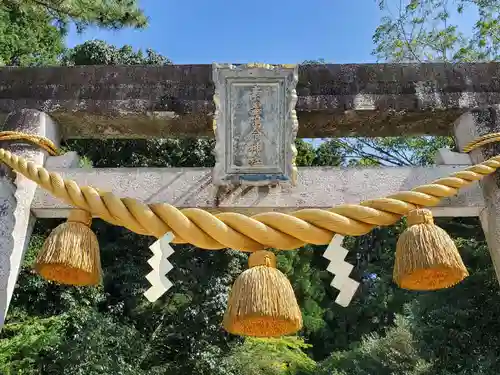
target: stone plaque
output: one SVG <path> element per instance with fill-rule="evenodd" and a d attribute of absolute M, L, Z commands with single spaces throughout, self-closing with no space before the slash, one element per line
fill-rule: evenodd
<path fill-rule="evenodd" d="M 260 64 L 235 65 L 227 64 L 213 64 L 213 79 L 215 86 L 214 100 L 216 108 L 214 119 L 214 128 L 216 140 L 214 178 L 214 185 L 234 184 L 267 185 L 279 182 L 295 184 L 296 178 L 295 158 L 296 154 L 294 143 L 298 128 L 295 106 L 297 101 L 296 86 L 298 79 L 298 68 L 294 65 L 280 65 L 276 66 Z"/>

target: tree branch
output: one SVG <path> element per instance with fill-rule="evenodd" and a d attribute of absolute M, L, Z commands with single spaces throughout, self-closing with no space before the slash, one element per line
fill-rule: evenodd
<path fill-rule="evenodd" d="M 417 61 L 421 63 L 421 59 L 417 56 L 413 49 L 409 40 L 406 35 L 406 34 L 402 20 L 403 17 L 402 10 L 403 7 L 402 0 L 400 0 L 399 4 L 399 16 L 396 23 L 400 27 L 401 31 L 401 34 L 407 46 L 407 48 L 410 53 Z"/>
<path fill-rule="evenodd" d="M 375 151 L 395 160 L 396 160 L 395 164 L 400 163 L 399 165 L 412 165 L 413 163 L 407 159 L 404 155 L 400 154 L 398 150 L 391 150 L 393 151 L 399 155 L 403 160 L 399 160 L 392 155 L 387 151 L 380 147 L 370 143 L 367 141 L 362 139 L 358 139 L 358 142 L 362 143 L 362 144 L 371 148 L 375 150 Z"/>
<path fill-rule="evenodd" d="M 46 8 L 47 10 L 55 12 L 55 13 L 65 15 L 71 18 L 76 19 L 81 17 L 81 13 L 80 15 L 72 13 L 68 10 L 64 10 L 54 5 L 41 0 L 27 0 L 30 1 L 36 4 Z"/>
<path fill-rule="evenodd" d="M 343 147 L 347 149 L 355 155 L 360 158 L 364 158 L 371 159 L 376 161 L 381 160 L 379 161 L 384 161 L 393 165 L 400 166 L 404 166 L 407 164 L 402 163 L 398 160 L 391 159 L 380 155 L 376 155 L 368 152 L 363 151 L 355 147 L 354 147 L 347 143 L 339 140 L 335 141 L 338 142 Z M 389 157 L 391 157 L 392 159 L 392 157 L 389 153 Z"/>

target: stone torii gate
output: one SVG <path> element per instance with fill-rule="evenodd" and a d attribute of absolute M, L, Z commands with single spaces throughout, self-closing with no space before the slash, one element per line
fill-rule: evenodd
<path fill-rule="evenodd" d="M 460 150 L 477 136 L 500 131 L 499 109 L 500 97 L 500 63 L 451 65 L 441 64 L 383 64 L 283 66 L 251 65 L 238 67 L 227 65 L 171 65 L 159 67 L 135 66 L 93 66 L 42 68 L 0 68 L 0 114 L 5 116 L 3 130 L 14 130 L 49 138 L 57 145 L 62 138 L 121 138 L 216 137 L 217 164 L 214 170 L 201 168 L 144 168 L 78 169 L 78 155 L 73 153 L 52 157 L 35 147 L 8 142 L 0 146 L 59 173 L 65 178 L 148 203 L 167 202 L 177 207 L 199 207 L 211 212 L 233 211 L 248 214 L 270 211 L 288 212 L 300 208 L 323 208 L 385 196 L 448 175 L 470 164 L 483 161 L 495 151 L 494 146 L 467 154 L 441 150 L 433 167 L 354 168 L 294 168 L 294 137 L 309 138 L 351 136 L 454 135 Z M 0 328 L 3 323 L 16 282 L 20 266 L 36 219 L 67 217 L 71 207 L 48 194 L 31 181 L 4 168 L 0 175 Z M 500 278 L 500 197 L 497 180 L 488 176 L 480 184 L 476 183 L 431 209 L 436 217 L 480 216 L 497 274 Z"/>

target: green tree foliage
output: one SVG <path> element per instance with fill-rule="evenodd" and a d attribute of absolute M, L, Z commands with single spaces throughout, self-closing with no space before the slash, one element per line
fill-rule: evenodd
<path fill-rule="evenodd" d="M 307 349 L 310 345 L 305 344 L 302 339 L 295 337 L 282 337 L 284 338 L 262 339 L 258 339 L 250 338 L 245 340 L 244 344 L 236 347 L 232 351 L 226 360 L 234 369 L 234 375 L 271 375 L 312 374 L 316 367 L 316 363 L 304 353 L 304 349 Z"/>
<path fill-rule="evenodd" d="M 466 0 L 407 0 L 403 1 L 377 0 L 380 9 L 385 13 L 373 36 L 375 47 L 373 53 L 379 60 L 399 62 L 444 61 L 456 62 L 465 61 L 493 61 L 498 60 L 500 52 L 500 3 L 495 0 L 480 0 L 476 1 Z M 470 15 L 474 13 L 477 17 L 472 30 L 464 30 L 461 21 L 465 14 Z"/>
<path fill-rule="evenodd" d="M 319 374 L 324 375 L 348 375 L 353 374 L 360 375 L 383 374 L 426 375 L 431 367 L 430 363 L 420 357 L 416 341 L 413 337 L 409 324 L 403 316 L 397 316 L 395 320 L 395 325 L 388 329 L 386 333 L 382 336 L 376 333 L 364 336 L 358 346 L 350 350 L 335 353 L 326 361 L 321 366 Z"/>
<path fill-rule="evenodd" d="M 0 65 L 19 66 L 44 65 L 53 65 L 59 63 L 59 59 L 65 50 L 64 39 L 70 24 L 75 24 L 78 30 L 82 31 L 88 26 L 117 29 L 125 27 L 136 27 L 141 28 L 147 25 L 147 20 L 143 13 L 138 7 L 136 0 L 80 0 L 76 1 L 68 0 L 0 0 Z M 153 60 L 157 56 L 151 56 Z"/>
<path fill-rule="evenodd" d="M 306 142 L 301 139 L 297 139 L 295 144 L 297 151 L 296 164 L 300 166 L 311 166 L 315 161 L 316 156 L 316 152 L 313 147 L 311 143 Z"/>
<path fill-rule="evenodd" d="M 28 0 L 2 0 L 1 3 L 5 6 L 11 9 L 16 9 L 22 12 L 44 13 L 49 15 L 54 23 L 55 22 L 60 26 L 65 26 L 70 23 L 74 23 L 80 31 L 89 26 L 94 26 L 113 29 L 121 29 L 127 27 L 144 28 L 147 24 L 147 19 L 138 5 L 138 0 Z"/>
<path fill-rule="evenodd" d="M 305 335 L 307 336 L 322 329 L 325 325 L 324 317 L 325 309 L 320 303 L 324 300 L 326 292 L 324 282 L 329 279 L 329 274 L 325 271 L 328 264 L 321 256 L 321 248 L 315 246 L 307 245 L 295 252 L 284 252 L 278 253 L 278 268 L 290 279 L 298 301 L 302 311 Z"/>
<path fill-rule="evenodd" d="M 310 60 L 306 60 L 301 63 L 301 64 L 306 65 L 323 65 L 328 63 L 322 58 L 318 58 L 320 59 Z"/>
<path fill-rule="evenodd" d="M 470 238 L 460 238 L 461 233 L 456 231 L 459 225 L 468 226 L 473 221 L 461 219 L 447 220 L 438 220 L 438 224 L 454 235 L 458 247 L 471 275 L 464 281 L 455 287 L 440 291 L 424 293 L 406 293 L 406 298 L 392 299 L 393 305 L 386 306 L 386 312 L 399 311 L 389 323 L 386 332 L 374 332 L 364 335 L 360 342 L 347 350 L 337 351 L 321 364 L 321 374 L 402 374 L 408 375 L 497 374 L 499 364 L 497 339 L 500 328 L 497 317 L 500 298 L 498 282 L 494 273 L 489 255 L 477 221 L 473 224 L 476 231 Z M 389 284 L 381 280 L 380 284 Z"/>
<path fill-rule="evenodd" d="M 500 359 L 498 355 L 500 326 L 498 319 L 500 296 L 498 283 L 493 269 L 487 247 L 483 241 L 483 237 L 479 234 L 471 238 L 460 238 L 456 240 L 464 260 L 472 274 L 465 281 L 448 291 L 441 291 L 434 293 L 426 293 L 406 306 L 406 313 L 416 338 L 420 344 L 421 354 L 430 361 L 433 365 L 429 373 L 440 375 L 458 374 L 462 375 L 469 374 L 493 375 L 497 373 L 500 365 Z"/>
<path fill-rule="evenodd" d="M 345 161 L 348 165 L 354 166 L 358 165 L 365 166 L 403 166 L 430 165 L 434 164 L 433 158 L 434 158 L 438 149 L 443 148 L 452 148 L 454 144 L 453 140 L 449 137 L 440 137 L 418 136 L 416 137 L 390 137 L 358 138 L 336 139 L 330 140 L 320 146 L 331 147 L 325 145 L 334 144 L 336 149 L 341 151 L 341 159 Z M 327 152 L 327 156 L 332 154 Z"/>
<path fill-rule="evenodd" d="M 16 374 L 38 374 L 37 363 L 38 358 L 49 352 L 64 339 L 64 330 L 65 316 L 55 316 L 50 318 L 32 317 L 26 317 L 22 323 L 11 323 L 4 325 L 2 333 L 2 340 L 0 340 L 0 372 L 7 375 Z"/>
<path fill-rule="evenodd" d="M 340 165 L 343 159 L 343 155 L 342 154 L 343 150 L 341 144 L 336 140 L 329 140 L 319 145 L 318 149 L 316 151 L 316 156 L 314 162 L 315 165 L 322 166 L 336 166 Z"/>
<path fill-rule="evenodd" d="M 37 12 L 31 9 L 23 10 L 16 6 L 11 7 L 7 6 L 4 2 L 0 2 L 0 66 L 4 65 L 17 66 L 44 65 L 51 65 L 56 64 L 58 56 L 63 52 L 64 48 L 63 36 L 60 29 L 51 23 L 52 20 L 49 14 L 45 12 Z"/>
<path fill-rule="evenodd" d="M 92 40 L 76 46 L 72 49 L 68 50 L 62 60 L 63 64 L 71 66 L 74 65 L 162 65 L 171 64 L 170 60 L 154 51 L 147 48 L 145 56 L 142 50 L 134 51 L 131 46 L 125 46 L 118 48 L 100 40 Z"/>

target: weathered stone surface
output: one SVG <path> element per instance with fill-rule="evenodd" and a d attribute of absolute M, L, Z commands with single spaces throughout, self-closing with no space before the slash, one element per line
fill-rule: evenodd
<path fill-rule="evenodd" d="M 500 177 L 498 171 L 495 174 L 485 177 L 480 183 L 484 195 L 485 207 L 481 212 L 479 217 L 483 228 L 497 277 L 500 283 Z M 454 131 L 457 145 L 461 151 L 470 142 L 483 135 L 500 132 L 500 106 L 493 106 L 486 108 L 478 109 L 466 114 L 459 118 L 455 124 Z M 500 143 L 483 146 L 470 152 L 471 159 L 474 164 L 479 163 L 496 155 L 500 155 Z"/>
<path fill-rule="evenodd" d="M 295 145 L 298 123 L 295 108 L 297 99 L 296 88 L 298 71 L 297 66 L 244 65 L 240 66 L 229 64 L 213 64 L 213 77 L 216 87 L 214 101 L 216 108 L 214 122 L 216 139 L 215 150 L 215 166 L 213 172 L 213 181 L 215 185 L 239 184 L 262 186 L 277 182 L 295 184 L 297 173 L 295 163 L 297 152 Z"/>
<path fill-rule="evenodd" d="M 30 209 L 34 195 L 37 189 L 37 185 L 24 177 L 13 173 L 1 164 L 0 169 L 0 328 L 2 327 L 16 283 L 18 274 L 30 237 L 35 221 Z M 1 130 L 14 130 L 46 137 L 52 140 L 57 144 L 59 139 L 58 130 L 55 123 L 45 114 L 35 110 L 26 109 L 10 114 Z M 46 154 L 36 146 L 13 142 L 0 143 L 0 147 L 5 148 L 32 161 L 43 166 Z"/>
<path fill-rule="evenodd" d="M 89 66 L 42 68 L 0 68 L 0 113 L 22 108 L 36 108 L 48 113 L 62 124 L 65 137 L 116 137 L 213 136 L 212 124 L 214 87 L 211 75 L 211 65 L 173 65 L 160 67 L 134 66 Z M 450 123 L 467 110 L 478 106 L 500 103 L 500 63 L 451 64 L 423 64 L 304 65 L 299 67 L 298 98 L 297 109 L 299 121 L 298 137 L 327 137 L 357 135 L 361 136 L 427 134 L 445 135 L 451 133 Z"/>
<path fill-rule="evenodd" d="M 447 148 L 443 148 L 438 150 L 434 158 L 435 164 L 438 165 L 470 165 L 472 164 L 471 160 L 470 155 L 465 153 L 459 152 L 454 152 Z"/>
<path fill-rule="evenodd" d="M 340 204 L 349 203 L 357 203 L 361 201 L 386 196 L 402 190 L 407 190 L 445 176 L 464 168 L 464 166 L 441 166 L 425 168 L 351 168 L 345 169 L 329 167 L 325 168 L 299 168 L 297 185 L 293 187 L 244 187 L 217 189 L 212 183 L 212 170 L 203 168 L 130 168 L 108 169 L 53 169 L 62 174 L 63 178 L 75 180 L 81 186 L 93 186 L 103 191 L 110 191 L 120 197 L 129 197 L 148 203 L 168 203 L 179 208 L 198 207 L 212 212 L 229 211 L 250 214 L 272 211 L 288 212 L 302 208 L 316 208 L 327 209 Z M 477 216 L 484 207 L 482 195 L 477 183 L 461 190 L 459 196 L 443 200 L 441 204 L 433 209 L 436 216 Z M 37 217 L 66 217 L 71 207 L 39 188 L 31 208 Z"/>

